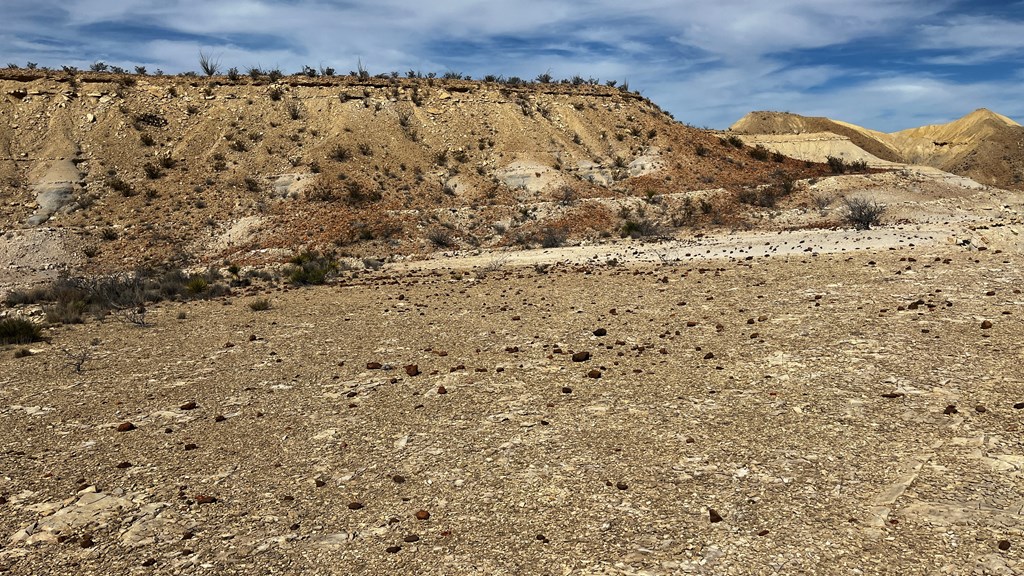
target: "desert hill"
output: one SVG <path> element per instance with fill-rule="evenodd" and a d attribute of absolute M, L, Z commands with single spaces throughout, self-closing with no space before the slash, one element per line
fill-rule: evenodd
<path fill-rule="evenodd" d="M 734 124 L 730 130 L 740 134 L 761 136 L 758 141 L 769 147 L 775 146 L 785 154 L 788 148 L 798 149 L 808 157 L 806 141 L 825 141 L 831 139 L 828 134 L 837 136 L 880 160 L 900 163 L 924 165 L 971 178 L 981 183 L 1000 187 L 1020 189 L 1024 182 L 1024 127 L 1009 118 L 986 109 L 979 109 L 961 118 L 946 124 L 919 127 L 889 134 L 866 129 L 852 124 L 821 117 L 805 117 L 788 113 L 766 112 L 752 112 Z M 849 156 L 863 156 L 851 149 L 840 149 L 834 145 L 820 148 L 816 155 L 822 157 L 835 152 Z M 763 138 L 769 135 L 778 137 L 777 141 Z"/>
<path fill-rule="evenodd" d="M 752 112 L 732 125 L 728 130 L 742 134 L 761 134 L 782 135 L 816 133 L 832 133 L 847 138 L 858 147 L 880 159 L 895 162 L 903 162 L 901 151 L 889 141 L 888 135 L 851 124 L 822 117 L 808 117 L 795 114 L 761 111 L 763 112 Z"/>
<path fill-rule="evenodd" d="M 174 260 L 182 263 L 271 260 L 283 250 L 328 246 L 356 256 L 408 255 L 443 249 L 555 243 L 616 234 L 631 218 L 616 201 L 665 197 L 631 219 L 659 225 L 731 220 L 738 190 L 824 174 L 824 168 L 787 158 L 758 159 L 714 133 L 681 125 L 636 92 L 590 84 L 485 82 L 432 78 L 149 76 L 86 72 L 6 70 L 0 73 L 0 195 L 6 231 L 17 230 L 22 252 L 11 242 L 3 256 L 13 263 L 25 252 L 54 251 L 64 263 L 100 272 Z M 706 191 L 703 195 L 678 197 L 688 191 Z"/>

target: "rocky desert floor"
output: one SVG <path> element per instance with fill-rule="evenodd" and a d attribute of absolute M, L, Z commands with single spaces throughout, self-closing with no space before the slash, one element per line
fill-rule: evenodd
<path fill-rule="evenodd" d="M 784 231 L 693 237 L 668 242 L 512 252 L 401 263 L 348 274 L 332 285 L 154 306 L 146 329 L 109 319 L 47 329 L 49 342 L 31 346 L 32 355 L 16 359 L 10 347 L 0 356 L 0 572 L 14 574 L 1010 574 L 1024 571 L 1022 276 L 1024 257 L 1015 226 L 991 216 L 983 226 L 893 225 L 878 230 Z M 247 304 L 265 296 L 272 309 L 254 312 Z"/>

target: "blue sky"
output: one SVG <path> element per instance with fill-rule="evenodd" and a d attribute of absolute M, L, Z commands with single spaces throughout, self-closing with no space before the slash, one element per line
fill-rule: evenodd
<path fill-rule="evenodd" d="M 984 106 L 1024 123 L 1024 1 L 886 0 L 630 0 L 521 0 L 517 1 L 439 0 L 428 2 L 385 0 L 4 0 L 0 5 L 0 63 L 89 66 L 94 60 L 131 69 L 137 64 L 171 73 L 198 69 L 199 50 L 218 58 L 222 66 L 278 68 L 289 74 L 307 66 L 331 66 L 342 72 L 356 69 L 359 61 L 373 74 L 392 71 L 455 71 L 478 78 L 488 74 L 533 78 L 547 70 L 557 78 L 578 76 L 625 81 L 685 123 L 723 129 L 750 110 L 776 110 L 831 117 L 884 131 L 949 121 Z"/>

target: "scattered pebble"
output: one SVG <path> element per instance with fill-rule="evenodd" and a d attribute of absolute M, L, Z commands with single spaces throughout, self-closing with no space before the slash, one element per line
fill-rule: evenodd
<path fill-rule="evenodd" d="M 117 425 L 117 432 L 126 432 L 131 431 L 136 429 L 136 427 L 133 423 L 129 422 L 125 422 Z"/>
<path fill-rule="evenodd" d="M 592 357 L 589 351 L 581 351 L 573 354 L 572 359 L 573 362 L 583 362 L 588 360 Z"/>
<path fill-rule="evenodd" d="M 415 517 L 419 520 L 428 520 L 431 516 L 430 512 L 421 509 L 415 513 Z"/>

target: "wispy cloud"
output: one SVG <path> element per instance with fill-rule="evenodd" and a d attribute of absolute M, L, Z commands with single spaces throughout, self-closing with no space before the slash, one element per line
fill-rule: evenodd
<path fill-rule="evenodd" d="M 490 74 L 531 78 L 549 69 L 557 77 L 581 76 L 628 81 L 681 120 L 723 128 L 750 109 L 785 109 L 805 114 L 820 109 L 845 120 L 875 122 L 878 129 L 903 127 L 902 119 L 928 113 L 958 115 L 988 104 L 1011 116 L 1023 112 L 1016 101 L 1022 87 L 1019 73 L 992 67 L 1024 53 L 1024 9 L 1007 9 L 1007 5 L 948 0 L 778 0 L 771 2 L 748 0 L 634 0 L 628 3 L 609 0 L 442 0 L 427 3 L 402 0 L 134 0 L 13 0 L 4 3 L 5 25 L 0 32 L 0 52 L 7 61 L 86 67 L 95 59 L 126 67 L 140 64 L 170 72 L 196 69 L 199 49 L 218 55 L 225 66 L 264 66 L 293 72 L 305 65 L 328 65 L 347 73 L 361 60 L 374 73 L 394 70 L 457 71 L 479 77 Z"/>

